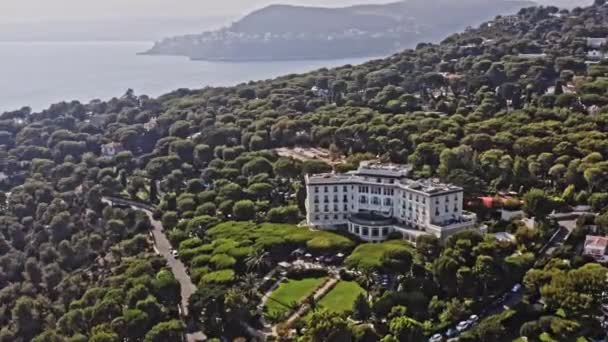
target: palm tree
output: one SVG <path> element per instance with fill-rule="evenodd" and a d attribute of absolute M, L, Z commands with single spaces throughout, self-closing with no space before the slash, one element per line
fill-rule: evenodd
<path fill-rule="evenodd" d="M 243 291 L 246 298 L 253 302 L 257 298 L 259 293 L 258 290 L 258 281 L 257 276 L 253 273 L 247 273 L 241 277 L 240 285 Z"/>
<path fill-rule="evenodd" d="M 363 269 L 365 270 L 362 270 L 358 280 L 367 292 L 369 297 L 372 288 L 374 284 L 375 280 L 374 274 L 372 270 L 368 269 Z"/>
<path fill-rule="evenodd" d="M 248 271 L 263 271 L 270 267 L 271 263 L 269 253 L 261 249 L 260 249 L 253 252 L 246 260 L 246 264 Z"/>

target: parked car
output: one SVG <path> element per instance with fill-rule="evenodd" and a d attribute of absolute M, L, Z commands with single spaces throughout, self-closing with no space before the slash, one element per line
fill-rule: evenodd
<path fill-rule="evenodd" d="M 460 321 L 456 327 L 456 329 L 460 332 L 462 332 L 466 330 L 470 327 L 470 323 L 467 321 Z"/>
<path fill-rule="evenodd" d="M 455 337 L 459 335 L 459 331 L 453 328 L 449 328 L 446 333 L 445 335 L 447 338 L 451 338 Z"/>
<path fill-rule="evenodd" d="M 443 341 L 443 336 L 440 334 L 436 334 L 431 337 L 430 337 L 428 341 L 431 342 L 439 342 Z"/>
<path fill-rule="evenodd" d="M 479 316 L 473 314 L 473 315 L 470 316 L 468 322 L 471 322 L 469 323 L 474 324 L 478 322 L 479 320 Z"/>
<path fill-rule="evenodd" d="M 512 289 L 511 291 L 514 293 L 516 293 L 520 291 L 522 287 L 521 284 L 515 284 Z"/>
<path fill-rule="evenodd" d="M 179 256 L 179 254 L 177 250 L 171 250 L 171 255 L 176 258 L 180 257 Z"/>

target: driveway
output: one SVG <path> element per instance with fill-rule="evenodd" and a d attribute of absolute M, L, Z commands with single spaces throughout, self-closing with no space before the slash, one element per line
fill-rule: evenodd
<path fill-rule="evenodd" d="M 143 211 L 149 217 L 152 227 L 151 232 L 154 238 L 154 247 L 157 253 L 165 259 L 174 276 L 180 285 L 181 295 L 181 304 L 182 316 L 188 317 L 188 309 L 189 299 L 197 289 L 187 272 L 187 267 L 170 253 L 174 249 L 163 231 L 162 225 L 160 221 L 154 219 L 150 206 L 140 203 L 123 199 L 106 197 L 104 201 L 111 204 L 113 203 L 126 204 L 137 210 Z M 206 337 L 201 331 L 189 332 L 186 337 L 188 342 L 206 341 Z"/>

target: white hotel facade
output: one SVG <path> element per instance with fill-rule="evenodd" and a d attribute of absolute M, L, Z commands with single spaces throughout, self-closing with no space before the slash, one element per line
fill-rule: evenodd
<path fill-rule="evenodd" d="M 412 167 L 406 165 L 384 164 L 373 162 L 362 162 L 358 170 L 342 174 L 335 173 L 307 175 L 305 179 L 307 191 L 306 206 L 307 212 L 306 217 L 308 225 L 315 228 L 332 230 L 343 229 L 367 242 L 380 242 L 388 239 L 390 233 L 399 233 L 406 239 L 413 242 L 420 234 L 432 234 L 443 240 L 460 231 L 476 227 L 476 215 L 463 211 L 463 188 L 428 180 L 413 180 L 408 177 Z"/>

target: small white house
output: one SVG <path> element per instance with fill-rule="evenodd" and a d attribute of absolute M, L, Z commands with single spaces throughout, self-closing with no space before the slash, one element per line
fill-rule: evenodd
<path fill-rule="evenodd" d="M 591 60 L 600 60 L 606 58 L 606 55 L 602 52 L 598 50 L 591 50 L 587 52 L 587 58 Z"/>
<path fill-rule="evenodd" d="M 594 38 L 588 37 L 590 38 L 586 38 L 587 47 L 595 49 L 598 49 L 603 46 L 607 44 L 608 40 L 608 38 Z"/>
<path fill-rule="evenodd" d="M 124 150 L 123 145 L 117 142 L 110 142 L 112 143 L 105 144 L 101 146 L 101 151 L 103 156 L 110 157 L 114 156 L 120 152 Z"/>
<path fill-rule="evenodd" d="M 607 257 L 608 243 L 608 237 L 605 237 L 588 235 L 585 242 L 584 247 L 583 254 L 592 257 L 597 260 L 605 259 Z"/>

